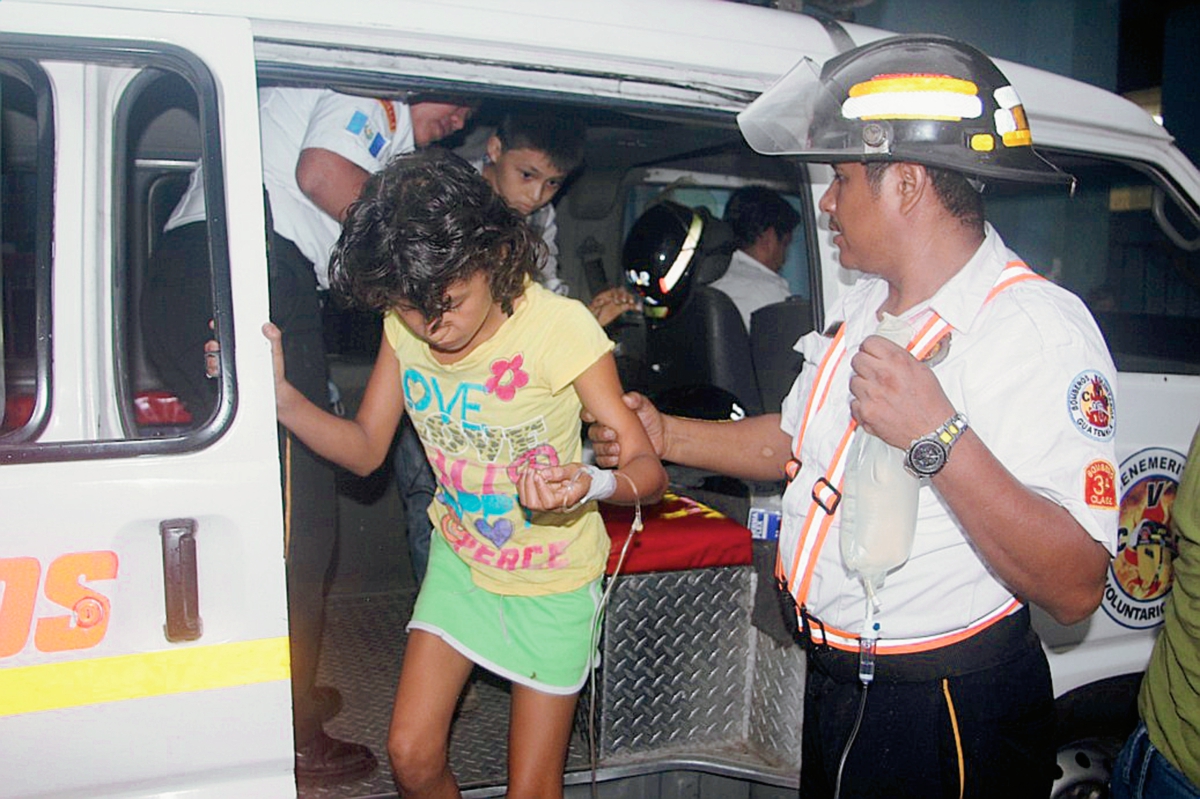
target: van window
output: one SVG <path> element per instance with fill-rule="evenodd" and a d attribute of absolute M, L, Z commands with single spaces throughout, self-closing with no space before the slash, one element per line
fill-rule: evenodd
<path fill-rule="evenodd" d="M 626 202 L 624 228 L 626 234 L 644 210 L 656 200 L 668 198 L 683 205 L 694 208 L 704 207 L 716 218 L 723 218 L 726 204 L 733 191 L 741 185 L 750 185 L 751 181 L 734 178 L 716 179 L 723 176 L 686 175 L 681 174 L 674 182 L 666 184 L 649 182 L 632 187 Z M 811 301 L 811 290 L 807 257 L 808 249 L 805 224 L 801 223 L 796 228 L 780 274 L 788 280 L 792 294 Z M 780 184 L 772 185 L 762 183 L 777 190 L 805 219 L 805 213 L 799 196 L 789 188 Z M 667 177 L 672 173 L 663 170 Z"/>
<path fill-rule="evenodd" d="M 205 175 L 205 194 L 217 210 L 201 226 L 202 263 L 189 282 L 206 318 L 196 343 L 196 364 L 203 368 L 205 340 L 232 339 L 219 148 L 217 136 L 201 137 L 205 118 L 216 131 L 216 92 L 210 75 L 193 57 L 174 49 L 134 56 L 114 43 L 73 40 L 70 48 L 15 36 L 0 38 L 0 234 L 0 340 L 3 344 L 0 461 L 119 456 L 200 446 L 217 436 L 233 410 L 232 347 L 220 348 L 208 406 L 189 408 L 170 378 L 157 367 L 148 344 L 161 334 L 154 326 L 173 321 L 174 307 L 155 315 L 144 301 L 165 225 L 202 155 L 216 153 Z M 55 164 L 55 152 L 66 146 L 70 152 L 94 141 L 111 142 L 111 154 L 85 151 L 83 164 L 111 163 L 108 181 L 69 158 Z M 62 196 L 95 198 L 84 204 L 63 201 L 56 209 L 54 191 Z M 98 87 L 96 96 L 78 89 L 85 85 Z"/>
<path fill-rule="evenodd" d="M 23 61 L 0 60 L 0 341 L 4 358 L 0 361 L 0 408 L 4 412 L 0 424 L 0 442 L 30 439 L 44 423 L 48 412 L 50 387 L 49 348 L 50 253 L 53 174 L 53 122 L 46 78 L 34 65 Z"/>
<path fill-rule="evenodd" d="M 1141 165 L 1072 154 L 1049 153 L 1053 161 L 1078 179 L 1074 198 L 1060 187 L 1031 189 L 1028 185 L 1010 195 L 1001 190 L 986 200 L 987 216 L 1008 244 L 1037 271 L 1074 292 L 1087 302 L 1107 341 L 1119 371 L 1200 374 L 1200 353 L 1195 346 L 1200 336 L 1200 230 L 1195 209 L 1178 203 L 1170 188 L 1155 171 Z"/>
<path fill-rule="evenodd" d="M 179 229 L 168 235 L 167 227 L 180 227 L 175 212 L 201 159 L 197 94 L 182 75 L 161 69 L 146 69 L 130 85 L 115 122 L 124 128 L 123 144 L 117 158 L 119 183 L 132 202 L 120 204 L 129 212 L 119 229 L 124 233 L 114 270 L 125 290 L 114 293 L 125 301 L 114 322 L 121 336 L 116 352 L 124 410 L 123 427 L 131 436 L 154 438 L 178 436 L 202 427 L 217 411 L 221 382 L 204 371 L 205 345 L 218 340 L 217 330 L 207 330 L 208 320 L 216 318 L 212 251 L 204 258 L 205 241 L 214 238 L 207 221 L 186 227 L 195 230 L 183 245 Z M 177 362 L 177 349 L 196 350 L 186 361 Z M 184 248 L 189 245 L 200 251 L 198 256 L 187 256 Z"/>

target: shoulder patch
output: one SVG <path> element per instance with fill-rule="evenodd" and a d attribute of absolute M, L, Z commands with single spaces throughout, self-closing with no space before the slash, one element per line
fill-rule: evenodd
<path fill-rule="evenodd" d="M 368 116 L 361 111 L 356 110 L 351 117 L 346 126 L 346 130 L 351 133 L 357 135 L 362 134 L 368 123 Z"/>
<path fill-rule="evenodd" d="M 356 110 L 345 127 L 346 131 L 359 139 L 373 157 L 378 157 L 380 152 L 387 143 L 386 139 L 377 131 L 367 115 L 360 110 Z"/>
<path fill-rule="evenodd" d="M 1104 459 L 1097 459 L 1088 464 L 1085 471 L 1084 491 L 1086 504 L 1090 507 L 1105 510 L 1116 510 L 1118 506 L 1116 498 L 1116 469 L 1112 463 Z"/>
<path fill-rule="evenodd" d="M 388 133 L 393 134 L 396 132 L 398 124 L 397 116 L 395 108 L 393 104 L 390 100 L 379 99 L 378 101 L 382 107 L 388 123 Z"/>
<path fill-rule="evenodd" d="M 1112 438 L 1115 431 L 1115 402 L 1113 392 L 1107 378 L 1100 371 L 1090 370 L 1079 373 L 1070 383 L 1066 395 L 1067 409 L 1073 425 L 1079 432 L 1092 439 L 1104 441 Z"/>
<path fill-rule="evenodd" d="M 1111 564 L 1101 606 L 1115 622 L 1127 628 L 1142 629 L 1156 627 L 1162 623 L 1164 605 L 1172 589 L 1174 559 L 1178 553 L 1178 545 L 1170 527 L 1173 503 L 1187 457 L 1171 449 L 1152 447 L 1136 452 L 1121 463 L 1119 473 L 1121 493 L 1117 552 Z"/>

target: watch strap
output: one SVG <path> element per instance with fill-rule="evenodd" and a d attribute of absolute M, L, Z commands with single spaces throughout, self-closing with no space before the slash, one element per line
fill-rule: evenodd
<path fill-rule="evenodd" d="M 961 412 L 957 412 L 944 423 L 935 431 L 933 435 L 943 442 L 948 451 L 954 445 L 964 432 L 968 429 L 969 425 L 967 418 Z"/>

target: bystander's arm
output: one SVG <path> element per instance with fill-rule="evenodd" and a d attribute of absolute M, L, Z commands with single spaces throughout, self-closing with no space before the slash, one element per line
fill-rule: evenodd
<path fill-rule="evenodd" d="M 296 169 L 296 181 L 301 190 L 311 201 L 332 218 L 340 222 L 344 220 L 346 211 L 350 204 L 359 198 L 363 187 L 369 176 L 368 172 L 341 155 L 321 148 L 311 147 L 301 152 Z"/>

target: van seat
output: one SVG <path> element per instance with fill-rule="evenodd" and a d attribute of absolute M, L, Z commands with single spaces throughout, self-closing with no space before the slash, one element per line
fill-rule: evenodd
<path fill-rule="evenodd" d="M 0 422 L 0 432 L 7 432 L 19 429 L 29 422 L 34 410 L 36 397 L 30 393 L 7 393 L 5 398 L 3 418 Z"/>
<path fill-rule="evenodd" d="M 801 296 L 793 296 L 787 299 L 761 307 L 752 313 L 750 331 L 750 346 L 757 380 L 765 413 L 779 413 L 782 401 L 790 391 L 793 383 L 803 367 L 804 358 L 792 348 L 800 337 L 813 329 L 812 304 Z"/>
<path fill-rule="evenodd" d="M 139 427 L 187 426 L 191 424 L 193 419 L 185 404 L 177 397 L 169 392 L 161 390 L 144 390 L 136 393 L 134 400 L 135 419 Z"/>
<path fill-rule="evenodd" d="M 700 502 L 668 492 L 659 504 L 643 509 L 643 529 L 635 534 L 635 539 L 631 542 L 621 569 L 622 574 L 688 570 L 715 567 L 748 565 L 752 563 L 751 535 L 748 528 Z M 601 503 L 600 508 L 612 544 L 606 571 L 610 575 L 614 573 L 634 517 L 634 508 Z"/>

